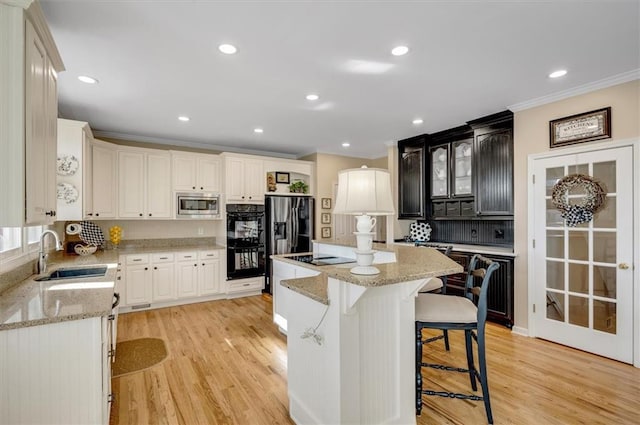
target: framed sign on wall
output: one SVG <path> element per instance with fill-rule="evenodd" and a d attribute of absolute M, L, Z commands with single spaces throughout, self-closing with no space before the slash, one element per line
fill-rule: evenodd
<path fill-rule="evenodd" d="M 603 139 L 611 138 L 611 107 L 607 107 L 601 109 L 574 115 L 550 121 L 550 148 L 568 145 Z"/>

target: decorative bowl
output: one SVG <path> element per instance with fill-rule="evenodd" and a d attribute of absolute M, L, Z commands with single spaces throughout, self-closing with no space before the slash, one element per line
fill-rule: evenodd
<path fill-rule="evenodd" d="M 97 246 L 91 245 L 87 245 L 85 246 L 78 244 L 74 246 L 74 250 L 77 254 L 81 256 L 85 256 L 92 255 L 97 250 Z"/>

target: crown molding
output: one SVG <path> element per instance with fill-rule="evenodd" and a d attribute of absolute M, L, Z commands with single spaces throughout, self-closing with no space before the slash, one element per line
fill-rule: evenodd
<path fill-rule="evenodd" d="M 562 100 L 594 91 L 640 79 L 640 68 L 603 79 L 592 82 L 570 89 L 516 104 L 507 107 L 514 112 L 518 112 Z"/>
<path fill-rule="evenodd" d="M 9 6 L 15 7 L 19 7 L 23 9 L 27 9 L 31 4 L 35 0 L 0 0 L 0 4 L 5 4 Z"/>
<path fill-rule="evenodd" d="M 130 134 L 115 132 L 97 130 L 93 130 L 93 134 L 97 138 L 103 137 L 108 138 L 131 142 L 152 143 L 177 147 L 184 147 L 223 152 L 228 152 L 246 154 L 275 157 L 289 159 L 296 159 L 297 155 L 276 152 L 248 149 L 228 146 L 209 144 L 211 143 L 177 140 L 158 137 L 152 137 Z"/>

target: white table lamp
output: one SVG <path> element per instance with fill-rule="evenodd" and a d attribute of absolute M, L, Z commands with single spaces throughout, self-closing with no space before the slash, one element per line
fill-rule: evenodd
<path fill-rule="evenodd" d="M 352 274 L 371 275 L 381 273 L 378 269 L 372 266 L 374 252 L 372 248 L 373 238 L 375 234 L 372 230 L 376 223 L 376 219 L 370 216 L 383 215 L 391 215 L 395 213 L 391 193 L 390 176 L 387 170 L 364 167 L 339 171 L 338 182 L 338 190 L 333 214 L 355 215 L 357 221 L 355 234 L 357 242 L 356 257 L 358 265 L 350 270 Z"/>

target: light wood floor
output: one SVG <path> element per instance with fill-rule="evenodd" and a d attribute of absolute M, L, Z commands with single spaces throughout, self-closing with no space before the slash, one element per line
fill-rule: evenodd
<path fill-rule="evenodd" d="M 113 379 L 115 397 L 110 424 L 292 424 L 287 412 L 286 340 L 271 322 L 272 305 L 268 298 L 256 297 L 211 302 L 119 315 L 118 341 L 142 337 L 159 337 L 165 340 L 170 354 L 165 361 L 145 371 Z M 515 335 L 502 326 L 489 325 L 487 331 L 489 381 L 495 424 L 640 424 L 640 369 L 544 341 Z M 484 424 L 486 419 L 482 403 L 429 396 L 417 424 Z M 445 352 L 441 341 L 430 344 L 425 348 L 424 359 L 464 367 L 464 342 L 459 332 L 452 332 L 452 352 Z M 469 386 L 467 375 L 429 370 L 425 388 L 467 391 Z"/>

